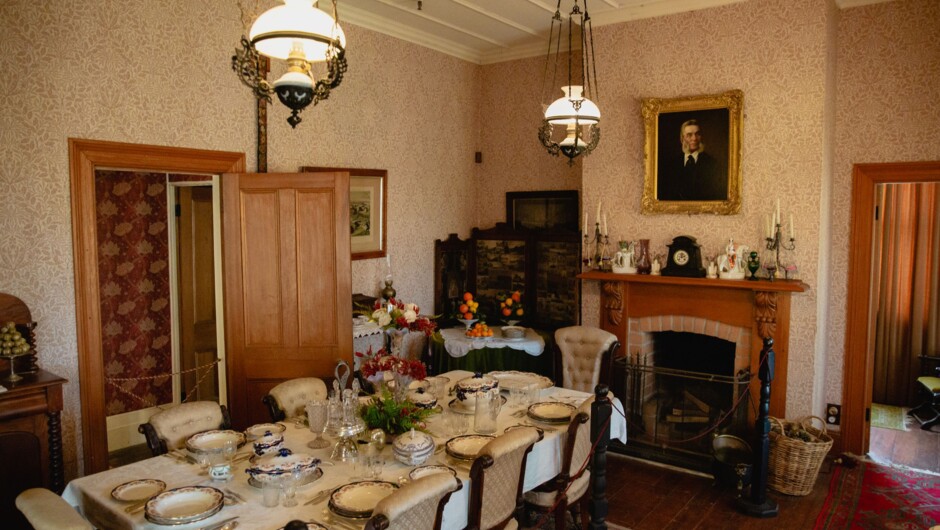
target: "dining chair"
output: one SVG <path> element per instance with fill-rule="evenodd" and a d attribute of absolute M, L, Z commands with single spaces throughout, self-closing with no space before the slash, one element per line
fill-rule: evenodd
<path fill-rule="evenodd" d="M 267 406 L 272 422 L 281 421 L 288 418 L 304 415 L 307 402 L 315 400 L 323 400 L 327 398 L 327 387 L 323 380 L 315 377 L 306 377 L 287 380 L 275 386 L 262 399 L 263 403 Z"/>
<path fill-rule="evenodd" d="M 542 436 L 536 428 L 518 428 L 510 431 L 494 439 L 482 448 L 473 462 L 470 472 L 471 486 L 467 530 L 515 530 L 519 526 L 515 517 L 523 508 L 522 490 L 525 473 L 526 458 L 535 443 L 541 440 Z"/>
<path fill-rule="evenodd" d="M 561 473 L 547 482 L 524 494 L 527 513 L 531 509 L 539 513 L 553 513 L 555 530 L 566 530 L 566 512 L 570 507 L 575 521 L 580 514 L 582 529 L 587 528 L 587 507 L 583 506 L 588 500 L 587 492 L 590 485 L 590 472 L 584 465 L 590 454 L 592 445 L 590 434 L 590 402 L 586 407 L 582 404 L 578 413 L 574 415 L 568 425 L 565 443 L 563 448 Z"/>
<path fill-rule="evenodd" d="M 15 505 L 35 530 L 94 530 L 93 526 L 77 511 L 62 498 L 50 490 L 43 488 L 33 488 L 22 491 L 15 499 Z"/>
<path fill-rule="evenodd" d="M 611 364 L 620 344 L 615 335 L 599 328 L 584 326 L 572 326 L 555 330 L 555 340 L 560 356 L 563 387 L 584 392 L 593 393 L 595 386 L 600 382 L 606 383 L 609 379 Z"/>
<path fill-rule="evenodd" d="M 141 424 L 137 430 L 144 435 L 154 457 L 182 447 L 187 439 L 197 433 L 215 429 L 230 429 L 230 419 L 226 406 L 210 401 L 196 401 L 177 405 L 152 415 L 147 423 Z"/>
<path fill-rule="evenodd" d="M 438 473 L 419 478 L 406 484 L 389 496 L 379 501 L 373 511 L 373 515 L 365 525 L 364 530 L 440 530 L 443 511 L 452 493 L 462 488 L 462 482 L 450 473 Z"/>

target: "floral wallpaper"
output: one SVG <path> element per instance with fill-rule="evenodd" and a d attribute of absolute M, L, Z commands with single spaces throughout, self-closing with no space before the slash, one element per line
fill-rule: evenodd
<path fill-rule="evenodd" d="M 141 378 L 141 381 L 120 381 L 105 385 L 107 415 L 113 415 L 172 402 L 172 380 L 168 378 L 149 380 L 145 378 L 170 373 L 172 369 L 172 348 L 166 180 L 166 173 L 143 173 L 124 171 L 100 170 L 95 172 L 98 254 L 104 365 L 107 378 Z"/>

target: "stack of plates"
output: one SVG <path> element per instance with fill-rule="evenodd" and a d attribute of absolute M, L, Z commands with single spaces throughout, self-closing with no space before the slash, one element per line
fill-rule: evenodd
<path fill-rule="evenodd" d="M 468 435 L 458 436 L 449 440 L 446 444 L 445 449 L 447 455 L 458 460 L 467 461 L 472 461 L 484 446 L 495 438 L 493 435 L 485 435 L 476 434 Z"/>
<path fill-rule="evenodd" d="M 335 514 L 343 517 L 363 519 L 371 517 L 373 510 L 378 502 L 394 492 L 398 485 L 390 482 L 382 481 L 363 481 L 341 486 L 332 492 L 328 505 L 329 509 Z"/>
<path fill-rule="evenodd" d="M 226 441 L 233 440 L 238 448 L 246 443 L 246 437 L 243 433 L 232 430 L 211 430 L 193 435 L 187 440 L 185 445 L 188 450 L 193 453 L 205 453 L 220 452 L 224 447 Z"/>
<path fill-rule="evenodd" d="M 161 525 L 182 525 L 211 517 L 222 509 L 224 497 L 222 492 L 212 487 L 192 486 L 168 490 L 153 497 L 145 504 L 145 516 L 148 521 Z"/>
<path fill-rule="evenodd" d="M 569 422 L 577 410 L 573 405 L 561 402 L 540 402 L 532 405 L 527 409 L 527 415 L 533 420 L 545 423 L 554 424 L 565 424 Z"/>
<path fill-rule="evenodd" d="M 536 388 L 541 389 L 551 388 L 554 384 L 552 380 L 545 376 L 530 372 L 512 371 L 494 371 L 487 374 L 498 380 L 500 384 L 500 388 L 504 390 L 510 390 L 517 389 L 521 390 L 526 388 L 530 385 L 535 385 Z"/>

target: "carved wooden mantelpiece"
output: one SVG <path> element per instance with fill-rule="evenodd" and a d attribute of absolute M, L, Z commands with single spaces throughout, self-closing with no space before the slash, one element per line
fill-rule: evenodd
<path fill-rule="evenodd" d="M 773 337 L 776 358 L 771 405 L 771 415 L 785 418 L 790 312 L 790 294 L 803 292 L 809 288 L 804 282 L 792 280 L 758 281 L 671 277 L 646 275 L 603 273 L 596 270 L 579 274 L 580 279 L 600 282 L 600 327 L 616 335 L 623 346 L 630 344 L 628 326 L 631 319 L 655 316 L 686 316 L 704 319 L 751 330 L 751 374 L 757 374 L 762 338 Z M 629 354 L 626 347 L 621 352 Z M 755 392 L 759 384 L 755 380 Z"/>

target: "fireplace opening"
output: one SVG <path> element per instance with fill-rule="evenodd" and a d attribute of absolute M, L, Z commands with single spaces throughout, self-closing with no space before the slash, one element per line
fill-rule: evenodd
<path fill-rule="evenodd" d="M 703 471 L 710 471 L 712 463 L 712 438 L 719 434 L 745 435 L 748 429 L 747 417 L 749 373 L 746 369 L 734 374 L 736 343 L 719 338 L 695 333 L 665 331 L 651 333 L 652 351 L 644 354 L 637 352 L 626 359 L 627 414 L 630 421 L 630 436 L 625 452 L 639 457 Z"/>

